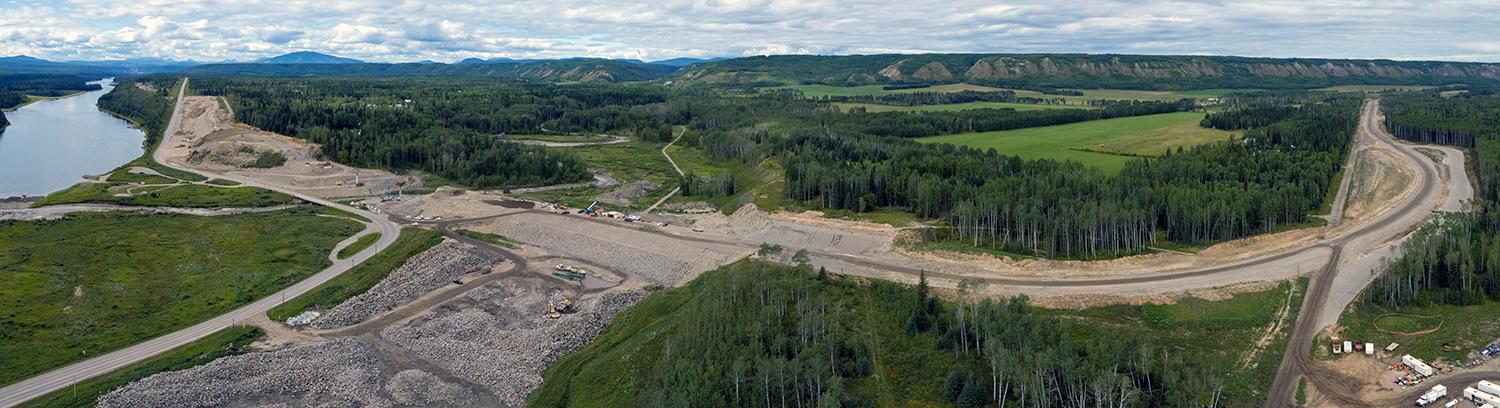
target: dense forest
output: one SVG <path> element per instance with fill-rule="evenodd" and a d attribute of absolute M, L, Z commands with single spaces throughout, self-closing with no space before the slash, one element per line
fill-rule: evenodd
<path fill-rule="evenodd" d="M 1393 307 L 1433 304 L 1477 304 L 1489 299 L 1500 300 L 1500 212 L 1495 211 L 1500 190 L 1495 176 L 1500 175 L 1500 103 L 1500 94 L 1472 90 L 1448 98 L 1434 91 L 1387 96 L 1381 100 L 1388 127 L 1397 137 L 1422 143 L 1450 144 L 1470 148 L 1471 171 L 1476 175 L 1480 186 L 1479 196 L 1468 212 L 1443 214 L 1417 231 L 1402 247 L 1400 255 L 1387 261 L 1387 270 L 1364 293 L 1364 300 Z"/>
<path fill-rule="evenodd" d="M 174 99 L 176 94 L 172 92 L 175 79 L 161 77 L 151 81 L 127 81 L 120 84 L 110 92 L 100 97 L 98 105 L 101 110 L 132 119 L 133 124 L 140 128 L 145 134 L 144 144 L 147 151 L 151 151 L 161 139 L 170 120 L 174 107 Z M 138 82 L 150 85 L 154 92 L 135 85 Z"/>
<path fill-rule="evenodd" d="M 354 63 L 350 64 L 286 63 L 269 64 L 249 63 L 207 64 L 186 68 L 185 73 L 193 75 L 245 75 L 287 77 L 310 76 L 345 77 L 432 77 L 437 76 L 486 78 L 513 81 L 532 81 L 545 83 L 568 82 L 625 82 L 658 79 L 678 70 L 678 66 L 603 59 L 565 59 L 528 62 L 498 62 L 447 64 L 435 63 Z"/>
<path fill-rule="evenodd" d="M 1197 245 L 1237 238 L 1308 221 L 1308 214 L 1319 208 L 1342 161 L 1356 120 L 1358 98 L 1321 93 L 1296 96 L 1298 108 L 1266 108 L 1263 100 L 1233 102 L 1238 108 L 1210 115 L 1204 122 L 1218 128 L 1245 130 L 1244 139 L 1167 152 L 1159 158 L 1134 160 L 1116 177 L 1078 163 L 1022 159 L 997 151 L 914 143 L 910 137 L 1022 128 L 1195 109 L 1194 101 L 1097 103 L 1094 109 L 1033 110 L 985 109 L 944 112 L 841 112 L 825 101 L 804 99 L 793 93 L 738 94 L 644 85 L 569 85 L 502 83 L 472 78 L 269 78 L 194 77 L 194 92 L 228 97 L 240 122 L 319 143 L 334 160 L 356 165 L 427 171 L 478 189 L 581 181 L 588 177 L 584 164 L 568 151 L 507 143 L 496 135 L 557 132 L 621 134 L 652 144 L 670 140 L 674 124 L 692 129 L 681 145 L 701 148 L 713 159 L 754 164 L 767 157 L 780 163 L 785 181 L 783 197 L 804 206 L 861 211 L 895 209 L 949 222 L 950 227 L 928 230 L 929 237 L 1053 258 L 1103 258 L 1139 253 L 1158 242 Z M 678 183 L 685 195 L 722 197 L 742 193 L 744 173 L 684 176 Z"/>
<path fill-rule="evenodd" d="M 528 402 L 532 406 L 857 407 L 890 406 L 1153 407 L 1258 406 L 1276 365 L 1269 361 L 1252 370 L 1225 361 L 1241 359 L 1237 330 L 1254 331 L 1269 320 L 1270 313 L 1256 312 L 1241 320 L 1217 313 L 1214 323 L 1178 321 L 1173 310 L 1158 306 L 1123 306 L 1083 314 L 1123 314 L 1125 324 L 1113 325 L 1114 319 L 1062 318 L 1031 307 L 1024 297 L 996 301 L 987 298 L 945 302 L 930 294 L 925 280 L 917 286 L 842 278 L 802 267 L 747 261 L 709 272 L 682 287 L 653 295 L 621 315 L 595 340 L 552 366 Z"/>
<path fill-rule="evenodd" d="M 573 132 L 589 133 L 618 132 L 648 141 L 671 140 L 671 128 L 662 119 L 639 106 L 662 102 L 667 98 L 662 88 L 618 85 L 558 85 L 499 83 L 478 79 L 429 79 L 425 80 L 322 78 L 195 77 L 192 83 L 195 93 L 226 96 L 234 107 L 237 120 L 259 128 L 320 143 L 332 159 L 352 165 L 421 170 L 476 188 L 513 187 L 577 182 L 590 178 L 581 161 L 569 152 L 505 142 L 499 135 L 514 133 Z"/>
<path fill-rule="evenodd" d="M 79 76 L 56 74 L 0 73 L 0 109 L 9 109 L 27 102 L 26 94 L 43 97 L 53 97 L 66 95 L 78 92 L 98 90 L 102 87 L 97 84 L 87 84 L 91 79 Z"/>
<path fill-rule="evenodd" d="M 0 110 L 0 130 L 2 130 L 6 128 L 9 124 L 8 120 L 5 116 L 4 112 Z"/>

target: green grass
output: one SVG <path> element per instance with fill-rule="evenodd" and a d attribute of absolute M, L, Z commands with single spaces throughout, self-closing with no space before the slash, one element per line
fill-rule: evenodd
<path fill-rule="evenodd" d="M 442 234 L 430 229 L 411 228 L 405 230 L 392 245 L 380 253 L 348 271 L 302 295 L 292 299 L 270 310 L 267 314 L 272 320 L 281 321 L 298 314 L 311 307 L 331 308 L 349 298 L 364 292 L 386 277 L 392 271 L 404 263 L 407 259 L 436 245 L 442 241 Z"/>
<path fill-rule="evenodd" d="M 153 206 L 207 208 L 224 207 L 263 207 L 298 203 L 297 199 L 286 194 L 258 188 L 244 187 L 231 188 L 201 185 L 186 184 L 122 197 L 110 192 L 110 187 L 114 184 L 85 182 L 77 184 L 64 190 L 50 194 L 35 205 L 39 206 L 80 203 L 108 203 L 133 206 Z"/>
<path fill-rule="evenodd" d="M 925 241 L 910 246 L 908 249 L 915 251 L 944 251 L 971 254 L 980 254 L 992 256 L 998 258 L 1009 258 L 1015 260 L 1037 259 L 1036 257 L 1014 253 L 1002 250 L 984 247 L 977 247 L 954 241 Z"/>
<path fill-rule="evenodd" d="M 581 187 L 577 188 L 552 190 L 519 194 L 523 197 L 545 202 L 560 203 L 574 208 L 581 209 L 586 207 L 593 202 L 595 197 L 608 191 L 609 190 L 592 187 Z"/>
<path fill-rule="evenodd" d="M 661 154 L 660 150 L 664 144 L 654 144 L 639 142 L 629 142 L 616 144 L 561 148 L 555 148 L 574 152 L 584 161 L 589 169 L 607 171 L 623 183 L 637 180 L 652 180 L 664 183 L 675 178 L 676 174 L 672 167 Z"/>
<path fill-rule="evenodd" d="M 220 186 L 224 186 L 228 187 L 239 186 L 241 183 L 235 181 L 224 179 L 211 179 L 205 183 Z"/>
<path fill-rule="evenodd" d="M 1439 329 L 1446 319 L 1439 316 L 1421 316 L 1401 314 L 1391 314 L 1379 317 L 1375 321 L 1375 326 L 1386 331 L 1391 331 L 1405 333 L 1415 333 Z"/>
<path fill-rule="evenodd" d="M 968 103 L 904 106 L 867 103 L 834 103 L 833 105 L 846 112 L 858 107 L 862 107 L 868 112 L 914 111 L 919 112 L 930 112 L 953 111 L 984 109 L 1013 109 L 1019 111 L 1028 111 L 1052 109 L 1078 109 L 1080 106 L 993 102 L 969 102 Z"/>
<path fill-rule="evenodd" d="M 347 259 L 352 256 L 369 247 L 379 240 L 382 235 L 378 232 L 362 235 L 361 237 L 354 242 L 340 250 L 336 256 L 340 259 Z"/>
<path fill-rule="evenodd" d="M 1298 406 L 1306 406 L 1307 400 L 1306 387 L 1307 383 L 1305 378 L 1299 378 L 1299 380 L 1295 396 Z"/>
<path fill-rule="evenodd" d="M 503 247 L 510 249 L 520 249 L 520 244 L 501 235 L 476 231 L 465 229 L 459 229 L 455 231 L 461 235 L 463 235 L 478 240 Z"/>
<path fill-rule="evenodd" d="M 1471 306 L 1437 305 L 1404 308 L 1396 310 L 1365 302 L 1355 302 L 1340 316 L 1339 323 L 1344 329 L 1341 333 L 1344 340 L 1374 342 L 1377 348 L 1383 348 L 1391 342 L 1401 343 L 1395 353 L 1408 354 L 1430 361 L 1440 357 L 1453 361 L 1464 361 L 1467 354 L 1495 340 L 1496 333 L 1500 333 L 1500 302 L 1488 301 L 1484 304 Z M 1434 333 L 1409 336 L 1403 336 L 1378 330 L 1374 323 L 1380 318 L 1380 327 L 1405 331 L 1418 331 L 1436 326 L 1436 319 L 1442 319 L 1441 328 Z M 1386 314 L 1397 313 L 1414 316 L 1432 316 L 1432 319 L 1410 318 L 1392 318 Z M 1457 351 L 1447 351 L 1441 346 L 1445 343 L 1458 346 Z M 1327 349 L 1327 342 L 1317 344 L 1319 349 Z"/>
<path fill-rule="evenodd" d="M 922 220 L 914 214 L 904 211 L 882 208 L 870 211 L 863 212 L 841 209 L 821 209 L 824 218 L 863 221 L 890 225 L 894 227 L 903 227 L 920 224 Z"/>
<path fill-rule="evenodd" d="M 0 221 L 0 357 L 0 384 L 9 383 L 82 359 L 131 345 L 202 321 L 271 294 L 327 267 L 327 256 L 335 244 L 363 228 L 359 223 L 320 215 L 314 210 L 296 209 L 272 212 L 211 217 L 106 213 L 75 214 L 56 221 Z"/>
<path fill-rule="evenodd" d="M 64 408 L 93 406 L 98 398 L 117 388 L 132 382 L 158 373 L 182 370 L 208 363 L 218 358 L 249 352 L 249 345 L 265 335 L 261 329 L 248 326 L 233 326 L 183 346 L 168 351 L 164 353 L 97 377 L 91 378 L 18 405 L 21 408 Z"/>
<path fill-rule="evenodd" d="M 1061 99 L 1070 104 L 1081 104 L 1091 100 L 1107 99 L 1116 100 L 1169 101 L 1187 98 L 1197 98 L 1216 97 L 1231 93 L 1256 91 L 1259 89 L 1210 89 L 1179 91 L 1157 91 L 1110 89 L 1092 89 L 1080 90 L 1084 95 L 1080 96 L 1064 95 L 1053 95 L 1031 90 L 997 88 L 970 84 L 959 83 L 953 84 L 936 85 L 931 87 L 894 90 L 884 90 L 882 85 L 871 85 L 850 87 L 823 85 L 792 85 L 763 88 L 767 90 L 792 89 L 801 91 L 806 98 L 820 98 L 830 96 L 874 96 L 899 93 L 976 91 L 989 92 L 1008 90 L 1015 92 L 1016 96 L 1050 99 Z"/>
<path fill-rule="evenodd" d="M 1131 156 L 1154 156 L 1179 146 L 1188 146 L 1229 139 L 1235 133 L 1201 127 L 1197 124 L 1206 115 L 1198 111 L 1128 117 L 1005 131 L 970 133 L 926 137 L 915 139 L 922 143 L 949 143 L 985 149 L 993 148 L 1003 153 L 1034 159 L 1041 158 L 1076 161 L 1099 168 L 1110 174 L 1118 173 Z"/>

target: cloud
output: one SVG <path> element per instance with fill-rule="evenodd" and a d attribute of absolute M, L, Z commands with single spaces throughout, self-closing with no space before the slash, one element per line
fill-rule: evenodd
<path fill-rule="evenodd" d="M 254 59 L 292 50 L 309 49 L 375 61 L 456 60 L 468 57 L 557 57 L 584 56 L 662 59 L 683 56 L 726 56 L 795 53 L 969 52 L 1091 52 L 1418 59 L 1425 58 L 1500 61 L 1500 27 L 1482 16 L 1500 15 L 1500 2 L 1468 2 L 1255 0 L 1220 2 L 1173 0 L 955 0 L 935 2 L 880 0 L 663 0 L 658 2 L 566 0 L 451 0 L 447 1 L 327 0 L 238 1 L 222 0 L 18 0 L 0 4 L 0 55 L 25 54 L 54 59 L 89 59 L 152 56 L 199 60 Z"/>

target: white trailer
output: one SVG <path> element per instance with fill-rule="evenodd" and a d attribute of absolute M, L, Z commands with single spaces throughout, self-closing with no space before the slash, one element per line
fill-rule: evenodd
<path fill-rule="evenodd" d="M 1433 376 L 1436 372 L 1433 368 L 1421 360 L 1409 355 L 1403 355 L 1401 362 L 1408 366 L 1416 373 L 1422 376 Z"/>
<path fill-rule="evenodd" d="M 1500 405 L 1500 397 L 1481 391 L 1477 390 L 1472 387 L 1469 387 L 1464 389 L 1464 398 L 1468 399 L 1476 404 Z"/>
<path fill-rule="evenodd" d="M 1436 385 L 1430 389 L 1416 400 L 1416 406 L 1424 406 L 1437 401 L 1447 396 L 1447 390 L 1445 386 L 1441 385 Z"/>
<path fill-rule="evenodd" d="M 1354 353 L 1353 344 L 1351 341 L 1345 340 L 1347 341 L 1343 341 L 1342 346 L 1344 352 L 1347 353 Z"/>
<path fill-rule="evenodd" d="M 1475 387 L 1479 391 L 1492 395 L 1496 396 L 1500 396 L 1500 385 L 1487 381 L 1481 379 Z"/>
<path fill-rule="evenodd" d="M 1374 344 L 1369 342 L 1366 342 L 1364 346 L 1364 351 L 1367 356 L 1373 356 L 1375 351 L 1374 350 Z"/>

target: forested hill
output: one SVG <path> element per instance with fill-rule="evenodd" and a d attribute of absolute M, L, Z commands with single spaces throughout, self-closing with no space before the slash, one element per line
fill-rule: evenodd
<path fill-rule="evenodd" d="M 369 77 L 386 76 L 466 76 L 489 77 L 508 80 L 543 82 L 625 82 L 650 80 L 664 77 L 676 71 L 679 67 L 661 64 L 638 63 L 612 60 L 555 60 L 524 63 L 520 62 L 469 63 L 457 64 L 415 63 L 390 64 L 386 63 L 304 64 L 271 64 L 245 63 L 200 65 L 187 69 L 184 73 L 202 75 L 307 76 L 362 76 Z"/>
<path fill-rule="evenodd" d="M 767 82 L 817 83 L 833 85 L 855 85 L 910 82 L 965 82 L 995 85 L 1071 88 L 1194 89 L 1217 88 L 1300 88 L 1355 84 L 1408 84 L 1439 85 L 1457 83 L 1500 83 L 1500 64 L 1420 61 L 1259 58 L 1216 56 L 1173 56 L 1050 54 L 887 54 L 843 56 L 770 56 L 739 58 L 693 65 L 673 75 L 676 81 L 749 84 Z"/>
<path fill-rule="evenodd" d="M 5 116 L 3 111 L 0 111 L 0 131 L 3 131 L 9 124 L 8 120 Z"/>

